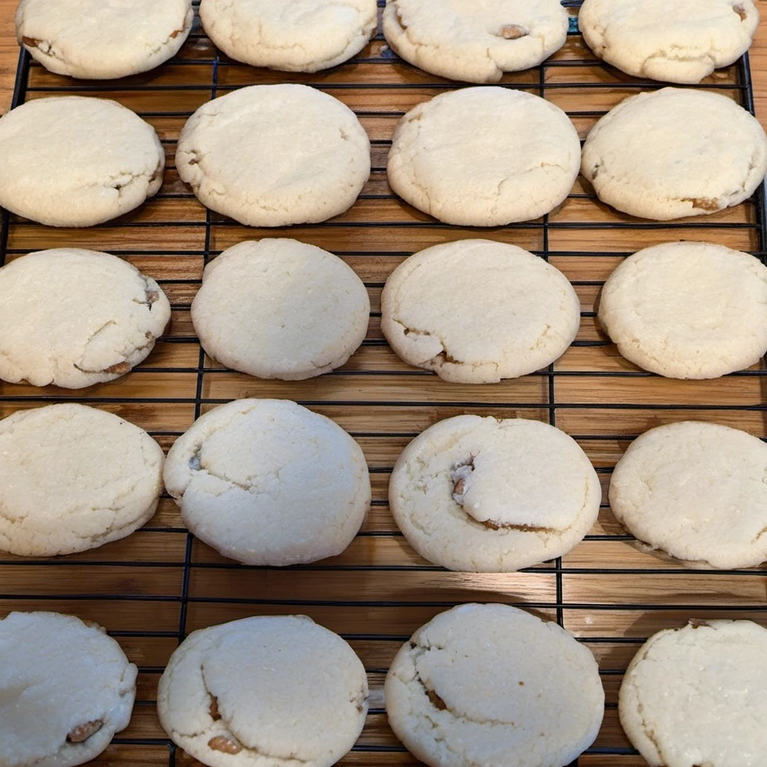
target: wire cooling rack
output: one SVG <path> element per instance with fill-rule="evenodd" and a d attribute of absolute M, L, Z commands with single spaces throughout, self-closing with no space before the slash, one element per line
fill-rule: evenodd
<path fill-rule="evenodd" d="M 677 239 L 708 240 L 765 257 L 766 238 L 764 190 L 736 209 L 667 224 L 633 219 L 601 205 L 581 178 L 563 207 L 539 220 L 490 230 L 443 226 L 396 199 L 386 184 L 385 161 L 395 123 L 412 106 L 445 90 L 464 86 L 420 72 L 397 59 L 380 35 L 356 58 L 327 72 L 303 76 L 249 68 L 218 55 L 197 24 L 177 57 L 153 72 L 114 82 L 82 82 L 52 75 L 21 53 L 13 106 L 34 98 L 72 93 L 114 98 L 137 112 L 156 127 L 169 158 L 164 185 L 158 195 L 135 212 L 93 229 L 59 231 L 2 213 L 0 257 L 4 263 L 33 250 L 63 246 L 88 247 L 119 254 L 161 282 L 173 305 L 172 327 L 143 365 L 117 381 L 77 391 L 0 383 L 0 416 L 57 401 L 77 401 L 112 411 L 149 430 L 166 449 L 202 412 L 219 403 L 246 396 L 291 398 L 334 419 L 362 444 L 371 470 L 374 503 L 362 531 L 343 555 L 314 565 L 281 569 L 239 566 L 217 555 L 187 533 L 170 498 L 163 497 L 156 518 L 129 538 L 80 555 L 37 561 L 2 555 L 0 562 L 0 610 L 41 609 L 73 613 L 104 624 L 140 668 L 138 696 L 132 722 L 96 763 L 128 765 L 191 765 L 194 761 L 170 743 L 157 723 L 154 704 L 158 677 L 177 642 L 194 629 L 254 614 L 306 614 L 347 638 L 366 664 L 371 684 L 371 710 L 361 739 L 342 764 L 381 767 L 416 763 L 387 729 L 381 685 L 391 657 L 414 630 L 438 612 L 465 601 L 496 601 L 517 605 L 559 622 L 589 646 L 598 658 L 607 695 L 606 719 L 596 742 L 576 763 L 582 767 L 637 767 L 643 763 L 624 736 L 617 721 L 616 698 L 623 670 L 643 639 L 656 630 L 711 616 L 745 617 L 767 625 L 765 569 L 696 573 L 637 552 L 604 503 L 596 527 L 568 556 L 513 574 L 453 574 L 420 560 L 399 534 L 388 511 L 386 491 L 390 469 L 406 442 L 437 420 L 464 413 L 541 419 L 567 431 L 586 449 L 606 488 L 612 468 L 632 438 L 654 425 L 685 419 L 712 420 L 766 437 L 764 365 L 714 381 L 671 381 L 640 371 L 622 359 L 598 327 L 593 306 L 601 284 L 623 257 L 646 245 Z M 407 255 L 426 246 L 465 237 L 486 237 L 523 246 L 558 266 L 574 283 L 583 305 L 581 328 L 574 345 L 559 361 L 536 374 L 490 386 L 449 385 L 430 373 L 407 367 L 389 350 L 380 331 L 379 294 L 387 276 Z M 174 165 L 175 139 L 188 116 L 205 101 L 243 85 L 299 81 L 319 87 L 353 107 L 373 140 L 373 174 L 352 210 L 327 223 L 272 230 L 250 229 L 204 209 L 177 176 Z M 232 243 L 263 236 L 291 236 L 340 254 L 366 282 L 374 310 L 365 344 L 341 370 L 304 382 L 263 381 L 223 369 L 203 354 L 189 320 L 189 307 L 206 262 Z M 564 108 L 583 138 L 597 118 L 625 97 L 661 84 L 632 79 L 597 61 L 583 43 L 574 17 L 566 47 L 538 68 L 505 76 L 501 85 L 536 93 Z M 753 113 L 753 91 L 746 57 L 700 85 L 732 97 Z M 579 2 L 565 2 L 575 16 Z"/>

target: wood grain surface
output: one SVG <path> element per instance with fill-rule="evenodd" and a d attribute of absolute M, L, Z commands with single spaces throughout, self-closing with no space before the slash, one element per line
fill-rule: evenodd
<path fill-rule="evenodd" d="M 767 438 L 765 365 L 714 381 L 673 381 L 646 374 L 622 359 L 600 330 L 593 311 L 602 282 L 627 254 L 651 244 L 677 239 L 708 240 L 755 253 L 761 249 L 754 202 L 717 214 L 660 225 L 620 214 L 599 203 L 581 179 L 568 200 L 545 220 L 488 230 L 443 226 L 397 199 L 386 184 L 385 163 L 392 132 L 403 111 L 455 85 L 400 63 L 379 37 L 351 62 L 315 76 L 288 75 L 243 66 L 222 58 L 197 28 L 176 59 L 150 73 L 110 83 L 78 82 L 30 67 L 27 100 L 65 92 L 109 96 L 137 111 L 158 130 L 169 160 L 160 194 L 132 214 L 91 229 L 53 229 L 12 217 L 8 231 L 7 260 L 37 249 L 67 245 L 95 248 L 119 254 L 161 282 L 173 304 L 173 324 L 146 362 L 117 381 L 76 391 L 0 383 L 0 415 L 57 401 L 76 400 L 112 411 L 149 430 L 165 449 L 202 413 L 221 402 L 243 397 L 290 398 L 332 418 L 360 441 L 371 470 L 374 504 L 359 536 L 342 555 L 311 566 L 281 569 L 240 567 L 193 539 L 183 527 L 175 504 L 165 496 L 153 521 L 127 539 L 78 555 L 42 562 L 2 555 L 0 562 L 0 615 L 17 608 L 67 611 L 106 625 L 140 668 L 138 700 L 131 725 L 94 764 L 139 767 L 197 764 L 169 744 L 157 721 L 154 705 L 158 677 L 180 637 L 197 628 L 254 614 L 304 613 L 348 638 L 369 670 L 372 708 L 360 742 L 341 764 L 383 767 L 416 764 L 388 730 L 381 689 L 387 666 L 401 643 L 421 624 L 449 606 L 466 601 L 503 601 L 559 621 L 597 654 L 607 695 L 606 718 L 595 745 L 576 762 L 583 767 L 638 767 L 644 763 L 630 747 L 617 719 L 616 700 L 623 671 L 642 639 L 662 628 L 680 625 L 690 617 L 746 617 L 767 625 L 766 569 L 713 573 L 689 570 L 639 552 L 611 514 L 605 496 L 599 520 L 585 540 L 564 558 L 513 574 L 450 573 L 421 560 L 398 532 L 387 505 L 388 474 L 408 440 L 438 420 L 463 413 L 534 418 L 554 423 L 577 439 L 597 468 L 606 493 L 611 470 L 634 436 L 656 425 L 686 419 L 717 421 Z M 384 342 L 380 329 L 380 291 L 389 273 L 411 253 L 429 245 L 477 235 L 516 244 L 542 254 L 572 280 L 582 303 L 582 324 L 575 344 L 549 370 L 490 386 L 448 384 L 401 362 Z M 175 140 L 189 113 L 213 96 L 243 85 L 286 81 L 311 83 L 355 108 L 373 143 L 373 172 L 359 200 L 348 212 L 324 224 L 273 230 L 247 228 L 205 210 L 178 178 L 174 165 Z M 206 261 L 233 243 L 263 236 L 293 236 L 337 253 L 366 281 L 373 309 L 365 344 L 341 370 L 301 383 L 262 380 L 226 370 L 202 353 L 188 313 Z M 504 77 L 504 83 L 529 88 L 566 109 L 583 137 L 599 115 L 628 95 L 659 84 L 634 80 L 598 63 L 576 34 L 545 67 Z M 13 1 L 0 0 L 0 112 L 9 105 L 18 52 L 12 30 Z M 751 56 L 757 115 L 767 120 L 767 3 L 760 2 L 763 19 Z M 740 99 L 736 65 L 713 75 L 703 86 Z"/>

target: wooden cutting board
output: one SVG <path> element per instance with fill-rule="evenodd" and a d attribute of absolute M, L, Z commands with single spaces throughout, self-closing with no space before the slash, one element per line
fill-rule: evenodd
<path fill-rule="evenodd" d="M 678 239 L 707 240 L 755 253 L 761 249 L 756 206 L 751 202 L 714 215 L 664 224 L 635 220 L 599 204 L 581 178 L 564 205 L 544 220 L 489 230 L 444 226 L 399 201 L 388 188 L 384 166 L 392 132 L 403 111 L 457 84 L 418 71 L 393 56 L 380 36 L 353 61 L 322 74 L 304 76 L 257 70 L 221 58 L 197 29 L 175 60 L 150 73 L 112 83 L 83 83 L 56 76 L 34 65 L 24 77 L 27 100 L 66 92 L 115 98 L 154 124 L 167 151 L 168 165 L 161 194 L 130 215 L 90 230 L 58 230 L 12 218 L 7 233 L 8 261 L 32 250 L 68 245 L 119 253 L 162 283 L 174 306 L 171 330 L 141 367 L 118 381 L 75 392 L 0 383 L 0 416 L 51 402 L 77 400 L 112 411 L 149 430 L 166 449 L 200 414 L 219 403 L 242 397 L 288 397 L 330 417 L 354 435 L 364 449 L 372 475 L 374 504 L 360 534 L 343 555 L 302 569 L 242 568 L 187 535 L 173 501 L 163 497 L 156 517 L 136 535 L 87 553 L 43 562 L 3 556 L 0 560 L 0 614 L 15 609 L 45 609 L 71 612 L 106 625 L 140 667 L 138 701 L 130 726 L 95 764 L 146 766 L 194 764 L 183 752 L 174 753 L 158 724 L 153 702 L 160 673 L 180 637 L 197 628 L 253 614 L 306 614 L 349 639 L 370 672 L 371 712 L 358 745 L 342 764 L 373 766 L 414 764 L 389 730 L 383 709 L 382 682 L 391 657 L 413 630 L 439 612 L 463 601 L 499 601 L 517 605 L 558 621 L 590 646 L 599 660 L 607 696 L 606 719 L 594 747 L 577 762 L 582 767 L 642 765 L 620 729 L 615 706 L 622 673 L 641 641 L 660 628 L 680 625 L 691 617 L 746 617 L 767 625 L 767 569 L 721 573 L 693 572 L 637 552 L 604 501 L 599 520 L 587 539 L 562 559 L 515 574 L 449 573 L 420 560 L 398 532 L 387 507 L 387 482 L 393 462 L 410 439 L 437 420 L 464 413 L 541 419 L 576 437 L 597 468 L 606 489 L 615 462 L 635 435 L 660 424 L 687 419 L 715 421 L 767 437 L 765 366 L 714 381 L 672 381 L 645 374 L 621 358 L 599 329 L 593 309 L 601 284 L 625 255 L 651 244 Z M 385 344 L 380 329 L 380 291 L 390 271 L 413 251 L 441 242 L 479 236 L 513 243 L 542 254 L 572 280 L 582 301 L 582 325 L 575 344 L 550 370 L 491 386 L 451 385 L 402 363 Z M 357 112 L 373 143 L 373 172 L 358 202 L 347 213 L 327 223 L 276 230 L 246 228 L 205 210 L 178 178 L 174 165 L 175 142 L 188 114 L 210 98 L 246 84 L 308 82 L 341 99 Z M 346 366 L 331 374 L 303 382 L 264 381 L 225 370 L 204 356 L 193 333 L 189 311 L 206 260 L 237 241 L 264 236 L 292 236 L 340 254 L 367 283 L 373 308 L 367 340 Z M 540 94 L 569 112 L 582 138 L 600 115 L 629 95 L 658 85 L 634 80 L 598 63 L 576 34 L 543 68 L 505 76 L 503 84 Z M 764 21 L 752 59 L 759 115 L 767 117 L 767 35 Z M 0 83 L 7 83 L 17 55 L 9 36 L 13 2 L 0 0 Z M 703 86 L 740 100 L 745 92 L 736 65 L 710 77 Z"/>

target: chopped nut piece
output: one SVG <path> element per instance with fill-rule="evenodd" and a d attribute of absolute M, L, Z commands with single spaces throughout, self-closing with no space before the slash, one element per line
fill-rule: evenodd
<path fill-rule="evenodd" d="M 427 690 L 427 694 L 430 701 L 438 710 L 446 710 L 447 706 L 443 699 L 432 690 Z"/>
<path fill-rule="evenodd" d="M 33 38 L 25 36 L 22 36 L 22 43 L 27 46 L 34 47 L 38 46 L 41 41 L 40 39 Z"/>
<path fill-rule="evenodd" d="M 210 749 L 219 751 L 228 754 L 237 754 L 242 750 L 242 746 L 232 739 L 222 736 L 215 736 L 207 743 Z"/>
<path fill-rule="evenodd" d="M 503 26 L 500 32 L 500 36 L 506 39 L 512 40 L 521 38 L 529 35 L 529 31 L 520 25 L 511 24 Z"/>
<path fill-rule="evenodd" d="M 210 715 L 213 720 L 219 720 L 222 718 L 219 710 L 217 697 L 211 696 L 211 703 L 209 709 Z"/>
<path fill-rule="evenodd" d="M 733 11 L 738 14 L 741 20 L 745 20 L 747 18 L 747 14 L 745 8 L 741 5 L 733 5 Z"/>
<path fill-rule="evenodd" d="M 721 206 L 717 200 L 706 198 L 682 198 L 682 201 L 689 201 L 693 206 L 695 208 L 708 211 L 717 211 L 721 209 Z"/>
<path fill-rule="evenodd" d="M 93 720 L 77 726 L 69 732 L 65 740 L 70 743 L 80 743 L 86 740 L 101 729 L 103 725 L 103 720 Z"/>
<path fill-rule="evenodd" d="M 108 373 L 121 374 L 127 373 L 131 370 L 131 366 L 127 362 L 123 361 L 124 362 L 117 363 L 105 369 L 104 372 Z"/>

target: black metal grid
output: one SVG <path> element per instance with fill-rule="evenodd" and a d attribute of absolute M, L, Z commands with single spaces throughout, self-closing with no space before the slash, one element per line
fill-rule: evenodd
<path fill-rule="evenodd" d="M 292 598 L 242 598 L 193 596 L 191 582 L 193 574 L 211 568 L 218 570 L 257 571 L 266 568 L 247 568 L 232 563 L 210 564 L 193 561 L 193 537 L 182 527 L 155 527 L 152 522 L 136 536 L 152 532 L 184 537 L 183 557 L 176 561 L 157 560 L 137 561 L 93 559 L 86 562 L 66 558 L 49 561 L 0 559 L 0 584 L 9 584 L 3 573 L 9 567 L 49 570 L 51 565 L 88 568 L 95 578 L 99 578 L 99 568 L 170 568 L 180 573 L 179 591 L 171 595 L 141 594 L 129 587 L 106 594 L 99 591 L 76 593 L 0 593 L 0 599 L 7 604 L 33 602 L 47 609 L 77 612 L 78 603 L 97 602 L 167 603 L 178 607 L 177 627 L 158 630 L 111 630 L 111 634 L 122 640 L 153 638 L 183 639 L 189 630 L 188 617 L 190 607 L 204 603 L 246 606 L 253 614 L 271 606 L 287 612 L 309 605 L 320 607 L 394 608 L 413 605 L 446 608 L 458 602 L 449 598 L 416 602 L 385 598 L 370 600 L 304 599 L 299 592 Z M 439 408 L 480 412 L 509 408 L 519 411 L 544 411 L 551 425 L 566 411 L 605 408 L 619 411 L 624 409 L 678 412 L 680 419 L 685 417 L 685 411 L 731 411 L 764 415 L 767 408 L 763 399 L 757 404 L 688 403 L 677 401 L 596 405 L 592 403 L 562 402 L 557 399 L 557 383 L 568 377 L 586 377 L 600 380 L 606 387 L 615 378 L 647 378 L 653 375 L 639 371 L 559 370 L 555 364 L 538 374 L 545 383 L 545 402 L 481 400 L 475 401 L 439 400 Z M 565 229 L 593 230 L 596 245 L 601 233 L 617 230 L 664 230 L 672 240 L 677 230 L 720 230 L 744 229 L 753 234 L 755 245 L 750 251 L 765 261 L 767 254 L 767 223 L 764 188 L 760 187 L 754 198 L 746 204 L 754 213 L 746 223 L 714 223 L 703 217 L 693 221 L 664 223 L 645 221 L 570 222 L 552 221 L 548 215 L 540 221 L 513 225 L 504 229 L 510 232 L 540 231 L 542 247 L 532 250 L 545 258 L 592 258 L 628 256 L 631 251 L 595 250 L 560 250 L 550 247 L 552 234 Z M 730 613 L 746 609 L 753 613 L 767 613 L 767 604 L 734 605 L 689 603 L 659 604 L 651 601 L 613 604 L 568 601 L 565 596 L 565 578 L 569 573 L 590 574 L 607 578 L 618 574 L 635 576 L 685 573 L 677 568 L 571 568 L 558 559 L 529 571 L 555 576 L 554 600 L 523 602 L 526 608 L 546 610 L 562 625 L 566 625 L 565 611 L 634 610 L 661 610 L 679 613 L 679 623 L 702 609 Z M 211 99 L 232 87 L 219 85 L 219 71 L 222 66 L 234 68 L 243 66 L 215 54 L 214 58 L 187 58 L 171 62 L 178 66 L 210 65 L 211 81 L 203 85 L 159 86 L 150 82 L 118 86 L 121 92 L 157 92 L 167 89 L 170 107 L 162 112 L 142 112 L 142 117 L 187 117 L 192 111 L 174 111 L 173 94 L 182 91 L 201 91 Z M 159 408 L 176 404 L 192 405 L 195 419 L 205 406 L 228 400 L 206 395 L 206 379 L 222 372 L 208 366 L 201 349 L 195 366 L 152 368 L 154 372 L 193 374 L 195 378 L 194 396 L 131 397 L 129 401 Z M 655 89 L 663 84 L 623 79 L 619 82 L 549 82 L 546 75 L 555 68 L 584 66 L 584 60 L 547 61 L 537 69 L 538 80 L 514 82 L 514 75 L 502 84 L 506 87 L 528 90 L 544 97 L 558 89 L 585 88 Z M 26 53 L 21 52 L 13 100 L 14 108 L 41 89 L 56 95 L 73 91 L 96 95 L 113 90 L 114 83 L 93 84 L 62 80 L 59 86 L 40 88 L 30 84 L 30 76 L 37 67 Z M 213 232 L 236 224 L 207 211 L 203 222 L 135 222 L 129 216 L 108 226 L 154 228 L 183 226 L 204 229 L 204 243 L 201 249 L 184 250 L 184 255 L 201 256 L 204 264 L 220 250 L 215 247 Z M 331 565 L 319 564 L 291 569 L 298 572 L 310 570 L 321 577 L 323 572 L 365 570 L 381 571 L 381 584 L 389 571 L 443 572 L 440 568 L 427 565 Z M 354 408 L 376 405 L 383 408 L 436 407 L 432 400 L 402 402 L 397 400 L 331 400 L 307 397 L 298 400 L 308 407 L 332 406 Z M 736 65 L 737 83 L 698 86 L 736 91 L 740 103 L 753 114 L 753 91 L 748 58 L 744 56 Z M 318 82 L 330 94 L 347 88 L 388 90 L 436 87 L 444 90 L 465 86 L 435 79 L 432 85 L 422 83 L 372 84 L 361 82 L 339 84 Z M 170 766 L 176 765 L 178 751 L 168 739 L 154 736 L 119 737 L 114 740 L 119 748 L 159 747 Z M 0 236 L 0 266 L 10 257 L 27 251 L 9 247 L 9 235 L 18 229 L 32 225 L 3 212 Z M 0 387 L 0 405 L 48 404 L 62 399 L 55 393 L 39 393 L 30 387 L 21 394 L 8 394 Z M 406 633 L 388 632 L 372 625 L 370 632 L 340 632 L 349 640 L 399 643 L 409 638 Z M 368 763 L 376 752 L 404 752 L 400 746 L 366 743 L 357 745 L 345 764 Z M 441 223 L 371 221 L 353 224 L 363 230 L 396 225 L 405 229 L 451 230 Z M 82 394 L 67 396 L 65 400 L 100 406 L 118 405 L 128 400 L 120 397 L 91 396 L 86 389 Z M 412 251 L 405 248 L 396 251 L 352 250 L 334 252 L 350 257 L 407 256 Z M 587 638 L 595 646 L 601 643 L 638 645 L 642 639 L 606 635 Z M 126 248 L 123 252 L 150 257 L 167 257 L 176 251 L 164 249 L 160 241 L 155 249 Z M 594 746 L 585 753 L 620 756 L 637 754 L 631 748 Z M 740 578 L 764 578 L 764 570 L 723 572 L 710 575 L 731 575 Z M 630 535 L 587 535 L 586 541 L 631 541 Z M 583 444 L 605 439 L 605 435 L 597 431 L 593 433 L 572 433 Z M 192 193 L 162 190 L 157 199 L 193 199 Z M 363 60 L 384 66 L 396 58 L 386 51 Z M 584 109 L 570 112 L 571 117 L 599 117 L 605 110 Z M 575 341 L 575 347 L 605 347 L 609 342 L 602 339 Z M 398 530 L 362 532 L 361 537 L 398 537 Z M 141 674 L 157 676 L 162 670 L 162 665 L 140 664 Z M 189 344 L 198 342 L 193 336 L 174 336 L 164 340 L 168 343 Z M 385 437 L 409 439 L 416 435 L 417 431 L 387 431 Z M 301 236 L 302 226 L 274 231 L 277 236 Z M 745 371 L 734 376 L 763 378 L 767 372 L 761 365 L 759 370 Z M 394 199 L 389 193 L 365 193 L 360 199 L 375 200 Z M 173 438 L 182 431 L 149 430 L 157 438 Z M 576 286 L 597 288 L 602 280 L 574 280 Z M 432 374 L 416 370 L 407 372 L 397 371 L 398 376 L 424 377 Z M 358 439 L 382 437 L 380 432 L 352 432 Z M 186 46 L 205 39 L 196 26 Z M 631 440 L 637 433 L 610 434 L 612 440 Z M 621 669 L 602 668 L 603 677 L 620 675 Z M 376 117 L 379 113 L 374 110 L 356 110 L 361 117 Z M 375 373 L 371 370 L 357 370 L 345 374 L 365 377 Z M 364 345 L 369 347 L 386 345 L 381 339 L 368 339 Z M 371 674 L 384 674 L 385 666 L 367 666 Z M 200 284 L 198 279 L 171 280 L 176 284 Z M 365 282 L 370 290 L 382 287 L 382 282 L 369 280 Z M 138 699 L 137 708 L 154 705 L 151 699 Z M 388 146 L 388 140 L 373 140 L 374 149 Z M 577 9 L 580 0 L 564 0 L 564 5 Z M 327 222 L 325 228 L 351 226 L 341 222 Z M 151 368 L 140 367 L 129 375 L 140 376 Z M 594 195 L 582 193 L 570 197 L 592 200 Z M 372 473 L 387 474 L 390 468 L 372 468 Z M 371 714 L 383 716 L 383 708 L 371 708 Z M 589 59 L 588 65 L 610 68 Z M 594 312 L 583 312 L 583 318 L 594 318 Z M 499 601 L 520 602 L 499 595 Z M 610 468 L 599 468 L 600 474 L 609 474 Z M 577 25 L 572 25 L 571 34 L 577 34 Z M 386 505 L 379 498 L 373 505 Z M 374 171 L 384 171 L 379 165 Z M 182 308 L 174 305 L 174 312 Z"/>

